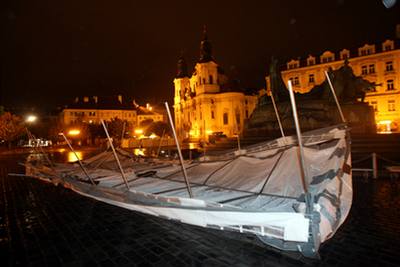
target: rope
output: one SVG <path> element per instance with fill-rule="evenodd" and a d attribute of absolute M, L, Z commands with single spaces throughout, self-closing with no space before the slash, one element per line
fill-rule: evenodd
<path fill-rule="evenodd" d="M 368 155 L 364 157 L 355 161 L 352 161 L 352 165 L 353 164 L 359 163 L 368 159 L 372 157 L 371 155 Z"/>
<path fill-rule="evenodd" d="M 377 155 L 377 159 L 378 158 L 382 160 L 396 165 L 400 165 L 400 163 L 389 159 L 383 157 L 379 155 Z"/>

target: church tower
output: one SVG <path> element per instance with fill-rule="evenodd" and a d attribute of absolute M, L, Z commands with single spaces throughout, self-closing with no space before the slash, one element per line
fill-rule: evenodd
<path fill-rule="evenodd" d="M 211 43 L 208 38 L 206 27 L 204 27 L 203 33 L 203 37 L 200 46 L 200 56 L 198 62 L 195 67 L 195 71 L 191 79 L 191 86 L 194 90 L 197 95 L 208 93 L 216 93 L 220 92 L 220 87 L 218 83 L 218 66 L 215 61 L 212 55 L 212 47 Z"/>

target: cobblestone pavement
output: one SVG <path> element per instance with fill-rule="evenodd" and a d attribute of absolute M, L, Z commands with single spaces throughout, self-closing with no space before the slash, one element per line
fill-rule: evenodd
<path fill-rule="evenodd" d="M 17 158 L 0 158 L 0 254 L 1 266 L 400 266 L 399 250 L 400 242 L 400 182 L 392 183 L 387 178 L 375 181 L 358 179 L 354 179 L 354 203 L 349 217 L 333 238 L 321 246 L 321 261 L 306 260 L 297 254 L 282 253 L 262 245 L 252 238 L 230 233 L 179 224 L 112 206 L 81 196 L 71 191 L 32 179 L 21 177 L 8 176 L 7 173 L 22 172 L 16 163 Z"/>

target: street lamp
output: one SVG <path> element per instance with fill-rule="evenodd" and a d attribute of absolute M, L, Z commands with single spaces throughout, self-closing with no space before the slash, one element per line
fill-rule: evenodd
<path fill-rule="evenodd" d="M 28 123 L 32 123 L 36 121 L 37 120 L 37 116 L 33 115 L 29 115 L 27 116 L 25 121 Z"/>

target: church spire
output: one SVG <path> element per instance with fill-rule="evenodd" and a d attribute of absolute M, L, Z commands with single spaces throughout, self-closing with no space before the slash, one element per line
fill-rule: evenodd
<path fill-rule="evenodd" d="M 199 62 L 202 63 L 208 62 L 214 60 L 212 56 L 212 46 L 208 39 L 206 26 L 204 24 L 203 34 L 203 38 L 200 45 L 200 55 Z"/>
<path fill-rule="evenodd" d="M 177 71 L 176 78 L 180 78 L 189 77 L 187 67 L 187 65 L 183 55 L 183 52 L 181 52 L 181 54 L 177 64 Z"/>

